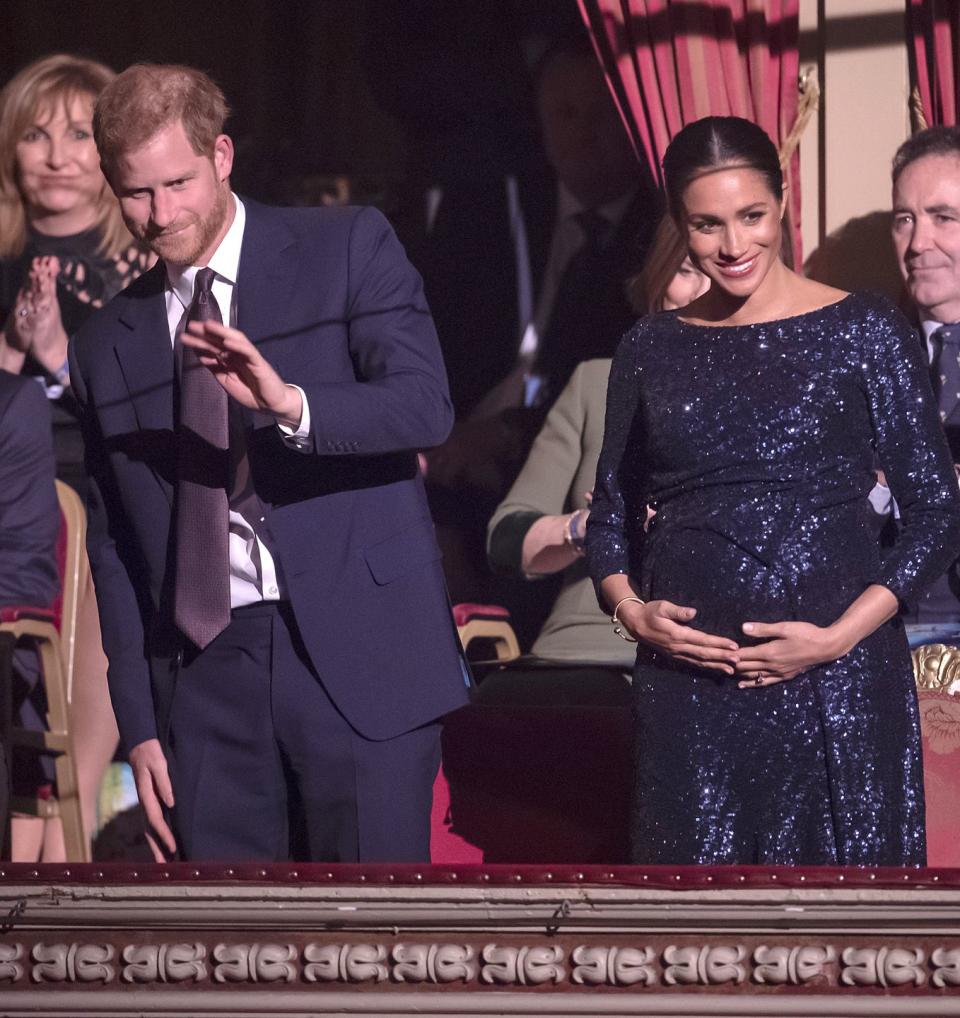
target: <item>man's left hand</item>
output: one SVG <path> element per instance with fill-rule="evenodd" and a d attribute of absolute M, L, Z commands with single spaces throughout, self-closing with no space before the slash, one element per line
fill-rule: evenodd
<path fill-rule="evenodd" d="M 195 350 L 201 363 L 211 371 L 230 397 L 249 409 L 262 411 L 273 415 L 280 423 L 295 429 L 300 425 L 303 408 L 301 394 L 297 389 L 286 384 L 243 332 L 216 322 L 190 322 L 182 336 L 182 342 Z"/>

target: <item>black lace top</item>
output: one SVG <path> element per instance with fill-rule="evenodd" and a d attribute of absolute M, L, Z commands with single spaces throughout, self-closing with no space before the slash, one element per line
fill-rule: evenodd
<path fill-rule="evenodd" d="M 150 265 L 150 255 L 133 245 L 116 258 L 97 251 L 100 238 L 97 229 L 92 229 L 78 234 L 54 237 L 30 230 L 24 251 L 17 257 L 0 259 L 0 323 L 5 323 L 15 303 L 18 291 L 27 279 L 32 261 L 35 257 L 56 256 L 60 262 L 57 291 L 63 326 L 68 336 L 72 336 L 96 308 L 103 305 L 144 271 Z M 23 374 L 32 375 L 43 381 L 54 418 L 54 438 L 58 476 L 77 487 L 82 487 L 82 449 L 75 419 L 76 415 L 72 394 L 28 355 Z"/>

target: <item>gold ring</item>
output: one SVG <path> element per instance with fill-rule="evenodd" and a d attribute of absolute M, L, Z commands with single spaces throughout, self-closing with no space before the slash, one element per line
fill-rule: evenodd
<path fill-rule="evenodd" d="M 763 672 L 759 672 L 754 680 L 755 685 L 759 686 L 762 685 L 765 675 Z"/>

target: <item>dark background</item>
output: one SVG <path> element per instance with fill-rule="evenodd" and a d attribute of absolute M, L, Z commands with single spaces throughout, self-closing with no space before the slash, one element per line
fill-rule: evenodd
<path fill-rule="evenodd" d="M 5 0 L 0 5 L 0 78 L 4 82 L 31 60 L 59 50 L 96 58 L 118 70 L 138 60 L 185 63 L 206 70 L 222 87 L 234 112 L 228 127 L 239 151 L 233 179 L 238 190 L 261 199 L 292 203 L 310 200 L 315 176 L 346 175 L 354 182 L 357 199 L 395 206 L 410 181 L 431 175 L 439 161 L 469 161 L 480 154 L 486 163 L 522 161 L 535 145 L 528 67 L 546 41 L 580 19 L 573 0 L 189 0 Z"/>

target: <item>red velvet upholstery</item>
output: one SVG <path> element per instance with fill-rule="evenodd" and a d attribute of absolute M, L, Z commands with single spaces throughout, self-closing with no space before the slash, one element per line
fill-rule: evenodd
<path fill-rule="evenodd" d="M 932 866 L 960 867 L 960 696 L 941 692 L 921 691 L 919 695 L 924 758 L 924 775 L 927 813 L 928 863 Z"/>
<path fill-rule="evenodd" d="M 510 611 L 502 606 L 470 603 L 459 603 L 452 607 L 453 616 L 455 624 L 459 627 L 474 619 L 510 620 Z"/>
<path fill-rule="evenodd" d="M 450 791 L 444 770 L 441 765 L 434 784 L 431 823 L 431 861 L 439 863 L 450 864 L 483 863 L 483 853 L 480 848 L 472 844 L 454 830 L 451 808 Z"/>
<path fill-rule="evenodd" d="M 28 619 L 59 624 L 59 616 L 53 607 L 47 608 L 32 606 L 15 605 L 0 607 L 0 623 L 9 623 Z"/>

